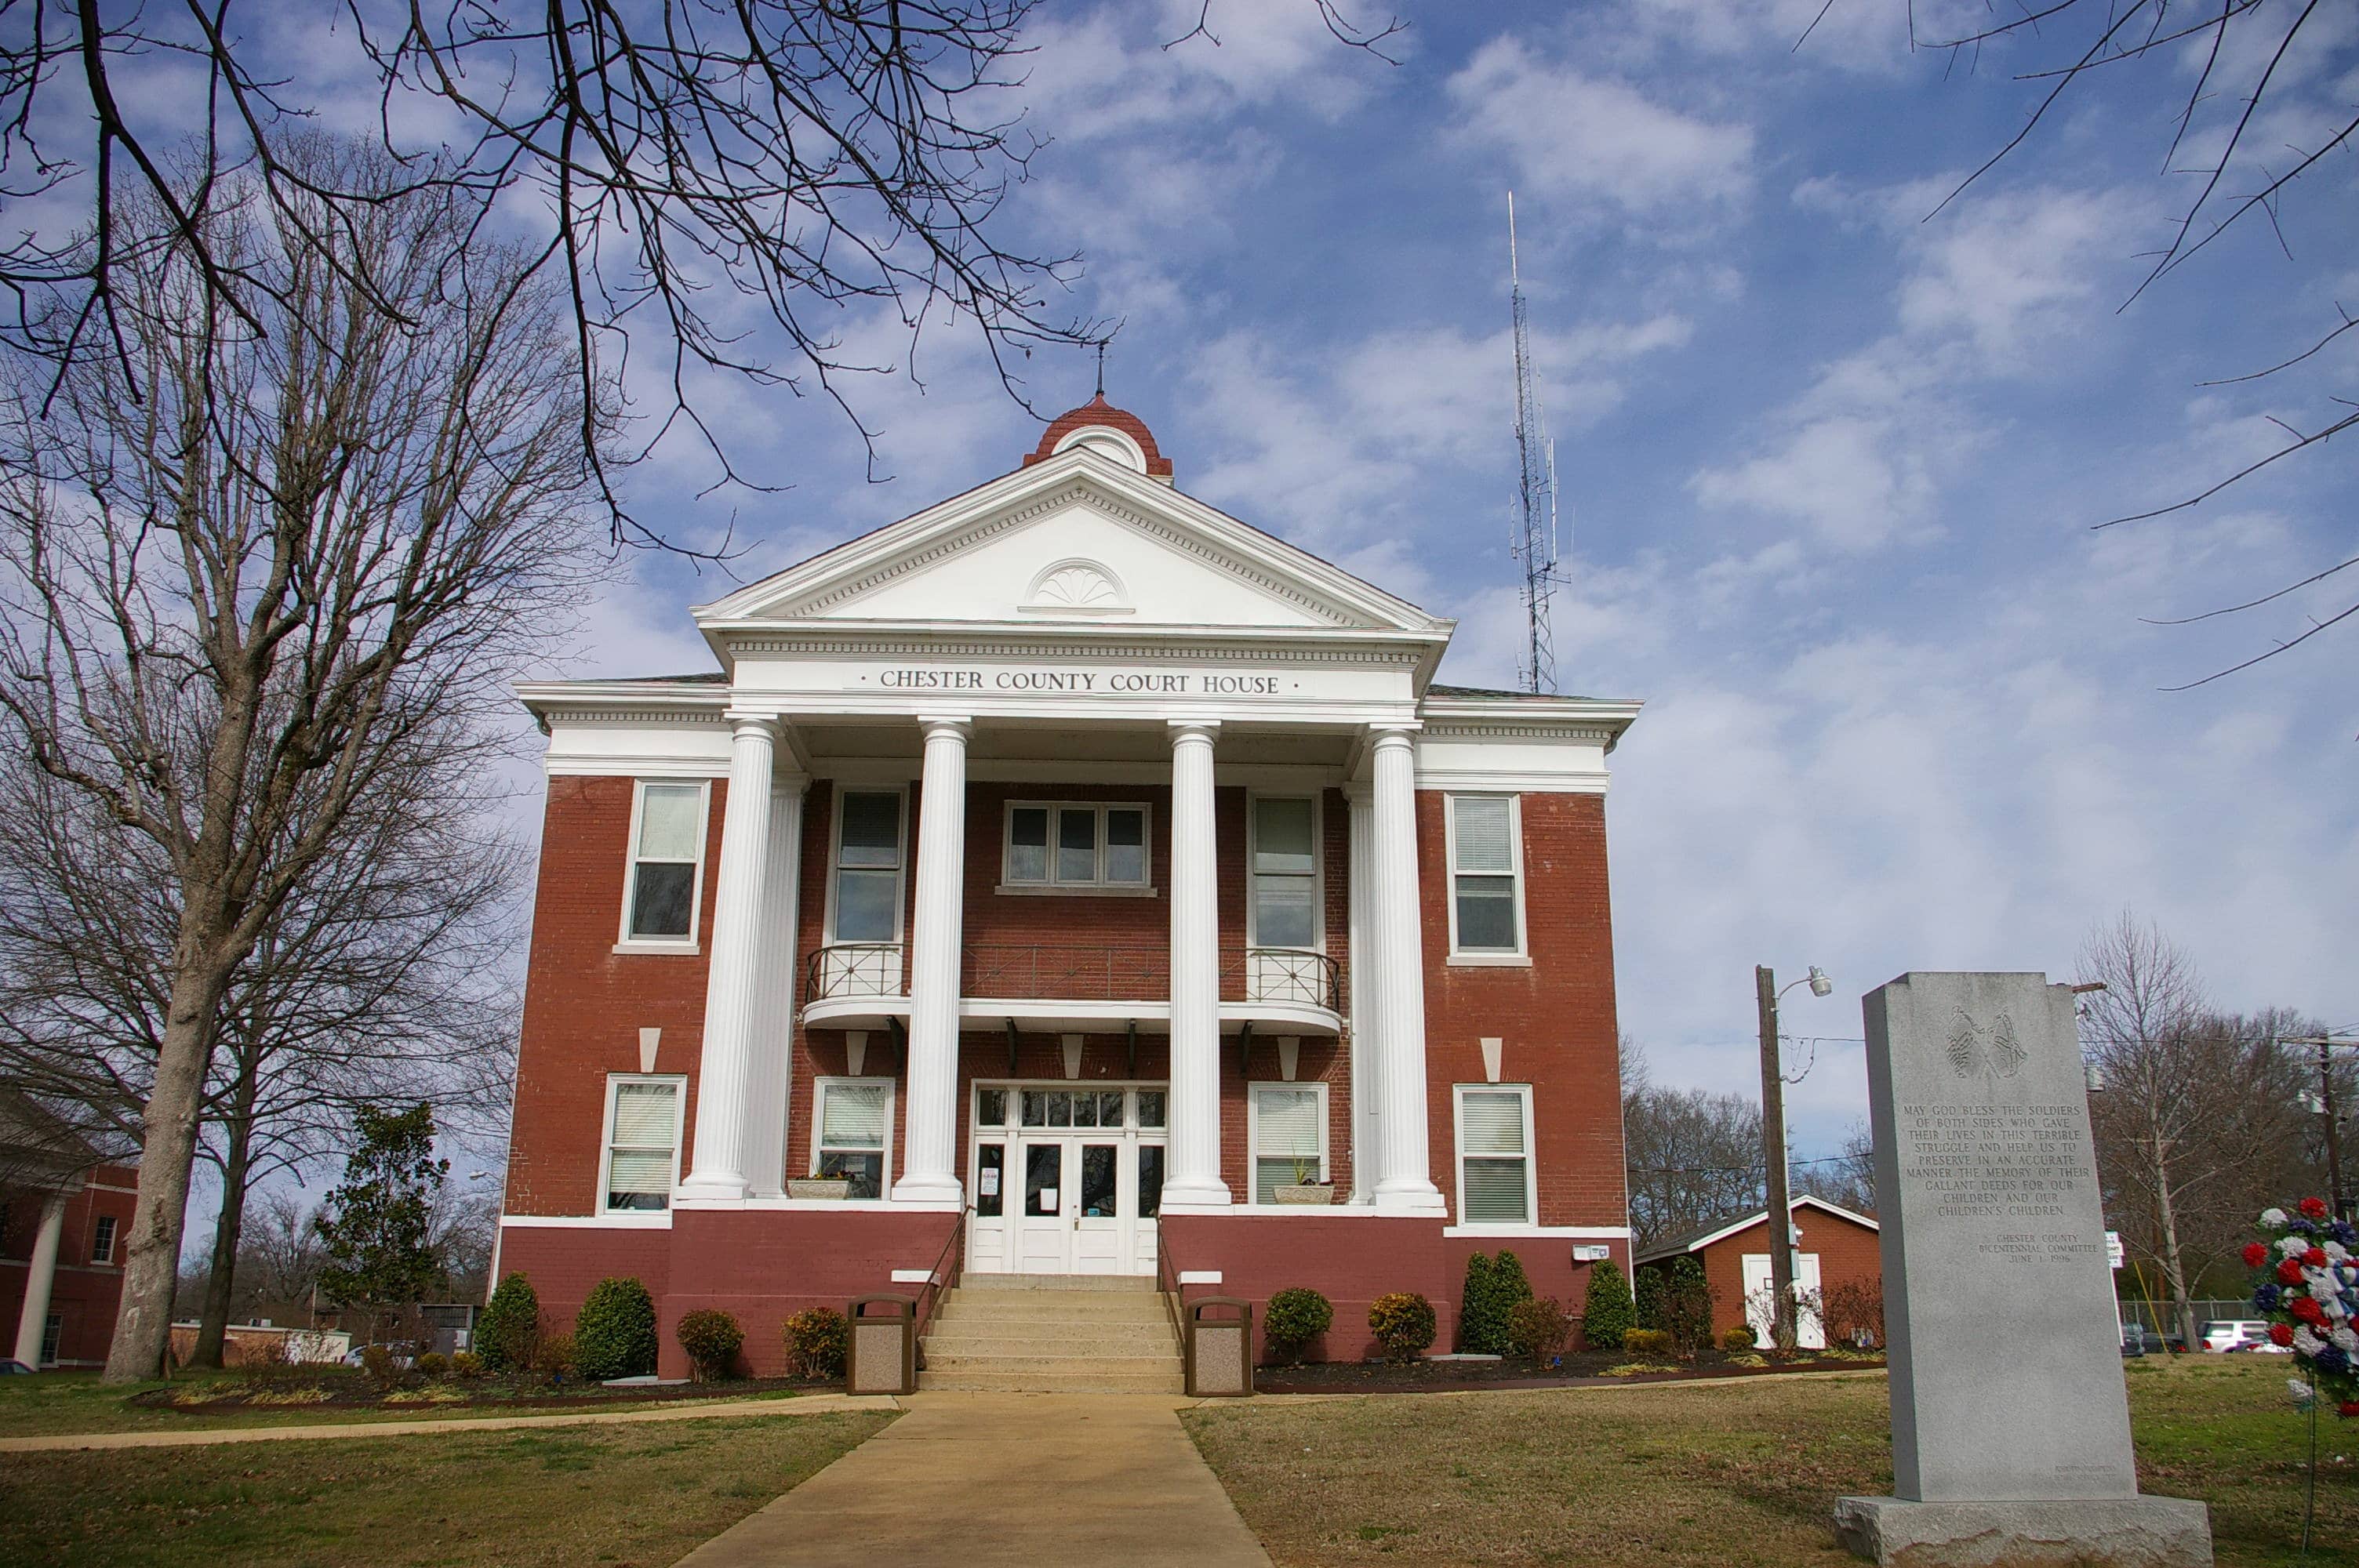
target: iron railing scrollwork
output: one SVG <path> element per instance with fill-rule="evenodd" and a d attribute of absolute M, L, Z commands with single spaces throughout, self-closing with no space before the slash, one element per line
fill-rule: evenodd
<path fill-rule="evenodd" d="M 904 994 L 902 944 L 840 944 L 815 948 L 807 958 L 804 994 L 807 1002 L 846 997 L 897 997 Z"/>

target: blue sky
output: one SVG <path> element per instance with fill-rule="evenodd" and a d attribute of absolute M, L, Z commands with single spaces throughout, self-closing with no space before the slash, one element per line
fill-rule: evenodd
<path fill-rule="evenodd" d="M 1511 186 L 1572 546 L 1556 618 L 1563 689 L 1649 701 L 1617 756 L 1611 820 L 1623 1021 L 1669 1082 L 1743 1087 L 1752 1071 L 1752 964 L 1828 968 L 1837 995 L 1788 999 L 1789 1033 L 1856 1037 L 1858 994 L 1908 968 L 2072 970 L 2082 933 L 2125 906 L 2158 921 L 2191 953 L 2225 1006 L 2290 1005 L 2359 1023 L 2351 891 L 2359 881 L 2351 632 L 2189 693 L 2160 691 L 2259 651 L 2343 603 L 2316 594 L 2195 629 L 2146 625 L 2271 590 L 2350 555 L 2348 456 L 2330 447 L 2180 519 L 2093 532 L 2089 524 L 2176 497 L 2270 449 L 2272 414 L 2311 428 L 2329 392 L 2350 390 L 2348 352 L 2303 380 L 2201 389 L 2305 347 L 2358 290 L 2348 156 L 2331 161 L 2282 211 L 2288 261 L 2258 232 L 2236 236 L 2121 311 L 2184 183 L 2157 178 L 2180 59 L 2073 100 L 2031 148 L 1928 222 L 1940 199 L 2018 125 L 2029 100 L 1994 55 L 1973 74 L 1908 48 L 1899 5 L 1842 0 L 1798 51 L 1817 0 L 1415 8 L 1395 67 L 1335 47 L 1307 4 L 1215 6 L 1215 33 L 1169 50 L 1192 5 L 1044 6 L 1024 98 L 1049 146 L 1007 209 L 1016 237 L 1087 255 L 1074 310 L 1121 319 L 1108 391 L 1154 427 L 1184 489 L 1462 621 L 1445 679 L 1508 685 L 1521 627 L 1506 545 L 1514 470 L 1504 206 Z M 1007 469 L 1038 428 L 949 332 L 919 346 L 923 395 L 898 376 L 857 390 L 893 480 L 865 483 L 851 432 L 820 405 L 721 388 L 734 438 L 788 492 L 695 502 L 696 454 L 669 449 L 636 476 L 648 514 L 708 540 L 733 516 L 748 579 Z M 639 672 L 707 665 L 681 611 L 726 580 L 648 559 L 597 609 L 578 671 Z M 1832 1043 L 1790 1100 L 1799 1153 L 1823 1151 L 1864 1108 L 1858 1046 Z M 2351 27 L 2338 27 L 2288 79 L 2272 147 L 2359 92 Z M 1093 366 L 1080 353 L 1033 362 L 1027 389 L 1044 416 L 1087 398 Z M 896 351 L 880 323 L 850 319 L 850 341 Z"/>
<path fill-rule="evenodd" d="M 1395 65 L 1337 46 L 1309 0 L 1215 0 L 1209 38 L 1183 42 L 1197 0 L 1050 3 L 1035 12 L 1026 80 L 1007 96 L 1049 143 L 1000 215 L 1008 246 L 1085 255 L 1071 313 L 1121 319 L 1108 391 L 1153 427 L 1185 490 L 1462 622 L 1445 679 L 1507 685 L 1522 629 L 1506 543 L 1515 468 L 1504 201 L 1511 187 L 1571 547 L 1555 619 L 1563 689 L 1649 702 L 1618 753 L 1610 821 L 1623 1020 L 1666 1081 L 1743 1089 L 1752 1077 L 1752 965 L 1828 968 L 1836 996 L 1788 998 L 1789 1033 L 1832 1037 L 1789 1100 L 1800 1153 L 1821 1152 L 1863 1111 L 1857 996 L 1907 968 L 2024 968 L 2070 977 L 2083 932 L 2126 906 L 2158 921 L 2190 952 L 2224 1006 L 2288 1005 L 2358 1025 L 2353 656 L 2359 622 L 2232 679 L 2167 694 L 2344 607 L 2333 585 L 2192 629 L 2148 625 L 2267 592 L 2353 555 L 2348 452 L 2330 447 L 2170 520 L 2094 532 L 2089 524 L 2184 495 L 2321 421 L 2351 386 L 2354 335 L 2287 377 L 2204 388 L 2306 348 L 2359 293 L 2353 156 L 2329 157 L 2280 208 L 2277 231 L 2246 224 L 2123 310 L 2189 181 L 2158 172 L 2194 57 L 2172 52 L 2073 94 L 2027 151 L 1929 219 L 1956 183 L 2019 126 L 2032 99 L 2004 49 L 1970 62 L 1908 49 L 1904 0 L 1838 0 L 1798 49 L 1821 0 L 1405 6 Z M 825 402 L 712 380 L 698 394 L 742 468 L 784 491 L 719 492 L 693 445 L 673 440 L 629 477 L 636 509 L 679 541 L 739 548 L 728 572 L 630 555 L 550 672 L 637 674 L 710 667 L 686 607 L 1009 469 L 1039 429 L 956 328 L 929 332 L 905 370 L 851 386 L 891 481 L 869 483 L 855 433 Z M 2258 168 L 2318 141 L 2359 94 L 2359 12 L 2332 7 L 2286 64 L 2252 145 Z M 256 11 L 247 19 L 334 124 L 376 129 L 340 11 Z M 1090 355 L 1037 357 L 1025 389 L 1044 417 L 1088 397 Z M 168 123 L 201 103 L 201 81 L 148 59 L 136 107 Z M 853 310 L 840 321 L 848 354 L 902 363 L 908 344 L 889 318 Z M 1927 31 L 1990 15 L 1976 0 L 1915 0 Z M 2214 95 L 2178 163 L 2201 164 L 2234 99 Z M 2257 34 L 2228 52 L 2225 81 L 2250 78 Z M 436 116 L 397 103 L 400 130 L 430 142 Z"/>

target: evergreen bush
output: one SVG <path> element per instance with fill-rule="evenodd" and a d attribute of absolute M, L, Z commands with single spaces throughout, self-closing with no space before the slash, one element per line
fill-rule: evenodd
<path fill-rule="evenodd" d="M 438 1352 L 427 1351 L 418 1356 L 414 1362 L 414 1368 L 419 1376 L 430 1381 L 440 1379 L 449 1369 L 449 1358 Z"/>
<path fill-rule="evenodd" d="M 1660 1269 L 1649 1267 L 1636 1270 L 1634 1281 L 1635 1326 L 1646 1329 L 1658 1329 L 1668 1326 L 1663 1320 L 1664 1274 Z"/>
<path fill-rule="evenodd" d="M 1385 1350 L 1388 1360 L 1411 1362 L 1433 1343 L 1437 1333 L 1436 1316 L 1430 1302 L 1419 1293 L 1390 1292 L 1378 1296 L 1371 1304 L 1368 1316 L 1370 1329 Z"/>
<path fill-rule="evenodd" d="M 789 1375 L 806 1378 L 832 1378 L 843 1375 L 848 1355 L 850 1325 L 844 1314 L 831 1308 L 817 1307 L 794 1314 L 784 1321 L 783 1328 Z"/>
<path fill-rule="evenodd" d="M 1462 1353 L 1498 1354 L 1495 1342 L 1503 1336 L 1504 1325 L 1495 1310 L 1492 1285 L 1492 1260 L 1488 1255 L 1477 1249 L 1468 1256 L 1462 1286 L 1459 1322 L 1459 1348 Z"/>
<path fill-rule="evenodd" d="M 1707 1281 L 1701 1260 L 1690 1254 L 1680 1257 L 1672 1264 L 1660 1303 L 1661 1322 L 1657 1325 L 1670 1336 L 1673 1350 L 1684 1359 L 1693 1359 L 1698 1351 L 1712 1342 L 1715 1294 Z"/>
<path fill-rule="evenodd" d="M 1728 1328 L 1721 1337 L 1722 1347 L 1725 1350 L 1738 1353 L 1749 1351 L 1756 1347 L 1756 1334 L 1750 1324 L 1740 1324 Z"/>
<path fill-rule="evenodd" d="M 451 1377 L 462 1381 L 473 1382 L 483 1377 L 486 1368 L 484 1361 L 478 1354 L 468 1351 L 457 1351 L 451 1356 L 449 1368 Z"/>
<path fill-rule="evenodd" d="M 1623 1347 L 1625 1336 L 1634 1329 L 1635 1308 L 1627 1281 L 1618 1265 L 1609 1258 L 1593 1265 L 1582 1311 L 1582 1327 L 1584 1343 L 1591 1349 L 1612 1350 Z"/>
<path fill-rule="evenodd" d="M 685 1314 L 676 1328 L 676 1336 L 684 1351 L 689 1355 L 699 1381 L 717 1381 L 731 1376 L 745 1336 L 742 1327 L 733 1314 L 715 1309 L 701 1309 Z"/>
<path fill-rule="evenodd" d="M 651 1374 L 655 1371 L 659 1343 L 654 1304 L 644 1284 L 636 1278 L 617 1277 L 603 1280 L 592 1288 L 577 1314 L 573 1335 L 576 1370 L 582 1379 L 594 1381 Z"/>
<path fill-rule="evenodd" d="M 533 1364 L 534 1341 L 538 1332 L 539 1310 L 535 1288 L 522 1272 L 510 1272 L 496 1286 L 476 1329 L 476 1349 L 486 1368 L 495 1372 L 525 1370 Z"/>
<path fill-rule="evenodd" d="M 1297 1286 L 1279 1291 L 1269 1299 L 1264 1314 L 1264 1335 L 1274 1359 L 1283 1365 L 1299 1365 L 1305 1346 L 1332 1325 L 1332 1304 L 1318 1291 Z"/>
<path fill-rule="evenodd" d="M 1674 1348 L 1672 1336 L 1669 1330 L 1631 1328 L 1625 1334 L 1622 1344 L 1624 1351 L 1635 1357 L 1652 1358 L 1672 1355 Z"/>

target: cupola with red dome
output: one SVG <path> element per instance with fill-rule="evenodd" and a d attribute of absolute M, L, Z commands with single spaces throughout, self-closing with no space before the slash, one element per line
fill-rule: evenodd
<path fill-rule="evenodd" d="M 1087 404 L 1065 413 L 1049 423 L 1033 451 L 1023 457 L 1022 466 L 1029 466 L 1076 447 L 1084 448 L 1132 470 L 1166 483 L 1172 483 L 1172 461 L 1161 455 L 1156 440 L 1144 421 L 1130 412 L 1110 405 L 1101 391 Z"/>

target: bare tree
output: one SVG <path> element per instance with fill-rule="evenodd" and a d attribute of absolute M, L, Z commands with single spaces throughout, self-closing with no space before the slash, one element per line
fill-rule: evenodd
<path fill-rule="evenodd" d="M 2259 1022 L 2220 1014 L 2209 1006 L 2190 961 L 2157 928 L 2125 914 L 2091 932 L 2079 957 L 2081 977 L 2106 986 L 2083 1000 L 2081 1039 L 2104 1086 L 2092 1097 L 2093 1127 L 2109 1208 L 2130 1250 L 2154 1261 L 2165 1283 L 2186 1343 L 2194 1343 L 2196 1286 L 2207 1270 L 2229 1257 L 2267 1196 L 2270 1183 L 2300 1139 L 2294 1114 L 2299 1083 L 2293 1063 L 2277 1044 L 2270 1014 Z"/>
<path fill-rule="evenodd" d="M 1634 1245 L 1641 1250 L 1669 1237 L 1760 1208 L 1766 1200 L 1760 1105 L 1742 1096 L 1655 1087 L 1639 1047 L 1625 1038 L 1624 1044 L 1624 1130 Z"/>
<path fill-rule="evenodd" d="M 1943 201 L 1945 207 L 1998 166 L 2024 151 L 2074 97 L 2116 85 L 2158 112 L 2148 116 L 2161 172 L 2186 191 L 2124 308 L 2246 229 L 2260 229 L 2291 268 L 2328 278 L 2345 265 L 2347 248 L 2337 237 L 2302 255 L 2286 226 L 2287 204 L 2306 189 L 2337 202 L 2347 193 L 2350 170 L 2327 162 L 2359 138 L 2359 114 L 2348 93 L 2330 89 L 2303 103 L 2301 87 L 2342 77 L 2343 7 L 2314 0 L 2043 0 L 1992 12 L 1987 22 L 1959 34 L 1927 37 L 1910 10 L 1912 43 L 1971 68 L 1987 58 L 2008 59 L 2031 93 L 2025 123 Z M 2359 406 L 2347 393 L 2349 362 L 2329 353 L 2359 321 L 2340 303 L 2306 341 L 2275 345 L 2203 385 L 2226 386 L 2274 378 L 2324 377 L 2306 384 L 2321 410 L 2304 428 L 2271 415 L 2285 438 L 2274 450 L 2195 491 L 2097 524 L 2100 528 L 2148 521 L 2200 506 L 2246 478 L 2359 425 Z M 2159 623 L 2180 624 L 2256 611 L 2359 565 L 2354 557 L 2196 616 Z M 2359 596 L 2254 656 L 2188 684 L 2201 685 L 2275 656 L 2359 611 Z M 2286 290 L 2285 276 L 2215 260 L 2211 287 L 2224 287 Z"/>
<path fill-rule="evenodd" d="M 1854 1121 L 1846 1132 L 1841 1152 L 1798 1166 L 1794 1190 L 1812 1195 L 1858 1213 L 1873 1216 L 1876 1213 L 1876 1188 L 1872 1130 L 1864 1121 Z"/>
<path fill-rule="evenodd" d="M 322 188 L 377 191 L 374 204 L 345 208 L 193 167 L 183 200 L 121 203 L 113 219 L 132 238 L 106 269 L 121 352 L 28 365 L 0 410 L 0 725 L 35 769 L 82 799 L 169 876 L 176 907 L 153 1075 L 142 1112 L 140 1187 L 108 1378 L 136 1379 L 160 1367 L 192 1159 L 224 1000 L 269 925 L 330 859 L 355 804 L 399 782 L 402 762 L 430 734 L 454 766 L 504 753 L 507 741 L 485 719 L 505 706 L 504 677 L 562 627 L 594 560 L 596 485 L 581 437 L 608 428 L 612 402 L 587 408 L 563 299 L 534 278 L 533 257 L 469 238 L 479 214 L 450 187 L 419 186 L 385 159 L 321 137 L 281 152 Z M 240 295 L 213 277 L 223 256 L 270 287 Z"/>

